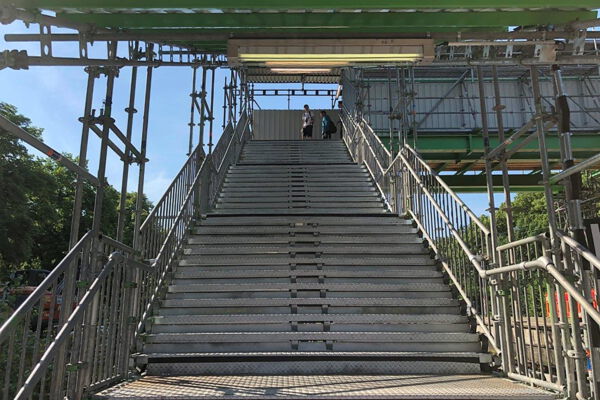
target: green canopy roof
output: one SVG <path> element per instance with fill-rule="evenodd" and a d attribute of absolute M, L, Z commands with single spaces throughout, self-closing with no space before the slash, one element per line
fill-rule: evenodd
<path fill-rule="evenodd" d="M 16 7 L 27 9 L 43 9 L 55 11 L 57 15 L 74 22 L 90 23 L 100 27 L 132 31 L 175 33 L 205 33 L 208 39 L 184 43 L 210 50 L 225 50 L 227 39 L 231 37 L 289 37 L 300 38 L 318 35 L 334 35 L 341 38 L 367 34 L 384 36 L 401 33 L 471 32 L 503 32 L 510 26 L 529 26 L 546 29 L 576 21 L 597 18 L 594 9 L 599 7 L 598 0 L 580 0 L 576 2 L 564 0 L 338 0 L 217 0 L 10 0 Z"/>

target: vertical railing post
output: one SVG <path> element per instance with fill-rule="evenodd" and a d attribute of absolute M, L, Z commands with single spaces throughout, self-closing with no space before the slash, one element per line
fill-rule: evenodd
<path fill-rule="evenodd" d="M 126 215 L 126 206 L 129 170 L 131 159 L 131 151 L 126 147 L 125 156 L 125 160 L 123 160 L 123 167 L 120 198 L 116 240 L 120 242 L 123 242 Z M 133 122 L 134 114 L 138 112 L 135 108 L 135 100 L 137 81 L 137 67 L 132 67 L 131 78 L 130 95 L 128 107 L 124 110 L 128 113 L 126 132 L 126 139 L 131 143 L 132 132 L 133 128 Z"/>
<path fill-rule="evenodd" d="M 553 258 L 555 265 L 562 265 L 566 267 L 566 263 L 562 264 L 559 254 L 560 245 L 556 235 L 557 226 L 552 189 L 549 181 L 551 172 L 544 130 L 542 100 L 540 89 L 537 67 L 533 66 L 530 69 L 532 91 L 533 93 L 536 116 L 536 130 L 538 139 L 545 197 L 548 211 L 548 218 Z M 577 306 L 571 298 L 567 304 L 571 311 L 570 324 L 570 330 L 563 330 L 563 334 L 570 337 L 563 337 L 563 346 L 565 350 L 567 374 L 567 395 L 571 398 L 587 398 L 587 386 L 583 380 L 586 375 L 585 358 L 581 344 L 581 327 L 575 317 Z M 564 297 L 564 290 L 559 290 L 560 305 Z M 561 310 L 562 318 L 568 318 L 563 310 Z M 574 364 L 575 372 L 570 366 Z"/>
<path fill-rule="evenodd" d="M 560 145 L 563 171 L 574 165 L 574 160 L 571 143 L 570 114 L 567 95 L 564 88 L 560 66 L 553 64 L 553 83 L 556 105 L 556 111 L 558 115 L 558 132 L 560 136 Z M 585 243 L 585 228 L 581 208 L 581 192 L 582 182 L 581 173 L 577 172 L 563 181 L 565 192 L 569 235 L 579 243 Z M 600 340 L 595 332 L 600 330 L 599 325 L 584 312 L 585 337 L 580 338 L 587 342 L 586 346 L 591 350 L 590 359 L 590 383 L 596 393 L 600 393 L 600 382 L 596 377 L 600 369 L 600 362 L 596 349 L 600 347 Z M 591 294 L 592 288 L 590 281 L 595 280 L 597 274 L 589 264 L 574 254 L 573 259 L 580 275 L 582 291 L 587 295 Z M 563 255 L 564 259 L 571 256 L 570 252 Z"/>
<path fill-rule="evenodd" d="M 96 195 L 93 216 L 92 230 L 97 234 L 99 234 L 101 230 L 101 224 L 104 195 L 104 188 L 106 185 L 106 167 L 108 144 L 110 128 L 110 120 L 112 113 L 112 99 L 114 88 L 114 81 L 119 69 L 112 67 L 106 68 L 107 82 L 107 86 L 104 107 L 104 112 L 101 117 L 103 122 L 99 164 L 97 176 L 99 183 Z"/>
<path fill-rule="evenodd" d="M 505 367 L 505 371 L 509 373 L 514 372 L 515 349 L 513 347 L 513 319 L 521 314 L 513 303 L 512 308 L 513 312 L 512 319 L 510 313 L 509 300 L 505 295 L 502 300 L 502 315 L 504 326 L 504 334 L 507 338 L 504 342 L 507 346 L 505 359 L 510 361 Z M 514 233 L 512 213 L 512 201 L 510 195 L 510 185 L 508 171 L 504 151 L 499 155 L 499 161 L 502 173 L 502 180 L 506 213 L 508 242 L 514 241 Z M 501 98 L 496 65 L 492 67 L 492 79 L 495 103 L 494 108 L 498 132 L 498 143 L 503 142 L 505 138 L 504 131 L 504 123 L 502 113 L 504 107 L 501 103 Z M 500 288 L 505 294 L 509 291 L 513 291 L 515 287 L 515 282 L 511 274 L 505 274 L 500 276 Z M 491 166 L 491 161 L 487 155 L 489 152 L 489 135 L 488 137 L 484 157 L 486 157 L 486 172 Z M 497 254 L 499 266 L 505 266 L 505 260 Z M 514 323 L 514 329 L 520 329 L 521 323 Z M 498 235 L 496 227 L 495 234 Z M 494 235 L 494 230 L 490 232 Z M 496 252 L 495 248 L 491 250 Z"/>
<path fill-rule="evenodd" d="M 486 181 L 489 206 L 490 224 L 490 247 L 487 255 L 493 266 L 498 266 L 502 264 L 502 260 L 498 255 L 496 249 L 498 245 L 498 235 L 494 194 L 494 188 L 491 162 L 488 156 L 490 149 L 490 145 L 487 110 L 484 78 L 481 66 L 478 66 L 477 69 L 481 119 L 483 140 Z M 501 357 L 505 372 L 511 372 L 513 360 L 512 353 L 512 337 L 509 323 L 507 299 L 503 292 L 502 277 L 493 283 L 495 301 L 492 304 L 492 313 L 495 320 L 495 330 L 496 339 L 500 344 L 502 352 Z"/>
<path fill-rule="evenodd" d="M 86 97 L 83 116 L 79 119 L 82 124 L 81 140 L 79 158 L 78 163 L 80 167 L 87 168 L 87 155 L 90 126 L 90 120 L 92 112 L 93 97 L 95 81 L 99 76 L 98 67 L 88 67 L 84 70 L 88 75 L 86 93 Z M 79 240 L 79 233 L 84 187 L 84 179 L 78 175 L 77 179 L 70 234 L 70 243 L 69 248 L 72 248 Z"/>
<path fill-rule="evenodd" d="M 196 126 L 195 121 L 195 107 L 196 102 L 195 100 L 197 95 L 196 91 L 197 77 L 197 72 L 198 66 L 194 65 L 192 68 L 193 73 L 192 76 L 192 91 L 190 95 L 191 100 L 190 103 L 190 122 L 188 123 L 189 129 L 188 147 L 188 151 L 187 155 L 189 156 L 192 152 L 193 148 L 193 137 L 194 127 Z"/>
<path fill-rule="evenodd" d="M 211 86 L 209 118 L 209 141 L 208 146 L 209 150 L 208 153 L 212 155 L 213 141 L 213 130 L 214 114 L 215 80 L 215 69 L 213 66 L 211 69 Z"/>
<path fill-rule="evenodd" d="M 152 83 L 153 67 L 147 67 L 144 105 L 140 151 L 142 158 L 140 161 L 138 181 L 136 205 L 135 216 L 133 246 L 135 250 L 139 252 L 143 251 L 142 244 L 140 238 L 140 227 L 142 223 L 142 216 L 143 204 L 145 199 L 144 194 L 144 189 L 145 171 L 146 159 L 147 143 L 149 120 L 150 104 Z"/>
<path fill-rule="evenodd" d="M 199 142 L 200 146 L 204 147 L 204 135 L 206 120 L 207 120 L 206 115 L 206 94 L 207 94 L 206 90 L 207 70 L 206 66 L 202 66 L 202 76 L 200 98 L 201 103 L 200 104 L 200 117 L 199 138 Z"/>

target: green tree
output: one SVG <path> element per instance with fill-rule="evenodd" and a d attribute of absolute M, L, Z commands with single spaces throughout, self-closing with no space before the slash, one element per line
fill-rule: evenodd
<path fill-rule="evenodd" d="M 36 206 L 31 202 L 32 194 L 40 188 L 45 188 L 48 183 L 45 176 L 39 174 L 39 168 L 35 160 L 27 151 L 26 147 L 15 137 L 0 128 L 0 268 L 5 264 L 15 264 L 31 258 L 31 249 L 34 242 L 32 231 L 34 223 L 33 210 Z M 14 106 L 4 103 L 0 103 L 0 114 L 39 139 L 42 133 L 42 129 L 32 126 L 30 120 L 17 112 Z"/>
<path fill-rule="evenodd" d="M 16 138 L 6 132 L 0 131 L 0 224 L 0 275 L 5 275 L 13 269 L 32 267 L 50 269 L 62 259 L 68 250 L 71 223 L 77 177 L 75 173 L 47 158 L 40 159 L 29 154 L 26 147 Z M 105 187 L 101 227 L 104 234 L 110 237 L 116 236 L 120 195 L 118 191 L 107 183 Z M 82 234 L 91 229 L 96 191 L 94 186 L 86 182 L 84 186 L 79 232 Z M 41 140 L 42 129 L 33 127 L 30 120 L 19 113 L 15 107 L 4 103 L 0 103 L 0 113 Z M 126 201 L 124 240 L 125 244 L 132 244 L 137 193 L 128 193 Z M 144 195 L 142 217 L 144 218 L 153 206 Z M 64 154 L 73 161 L 78 162 L 77 158 Z"/>

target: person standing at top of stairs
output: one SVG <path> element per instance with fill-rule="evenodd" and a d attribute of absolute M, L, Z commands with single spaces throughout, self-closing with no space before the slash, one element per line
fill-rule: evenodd
<path fill-rule="evenodd" d="M 321 134 L 323 139 L 331 139 L 332 134 L 337 132 L 337 129 L 335 125 L 331 119 L 323 109 L 320 113 L 321 115 Z"/>
<path fill-rule="evenodd" d="M 303 125 L 301 130 L 302 134 L 302 140 L 312 139 L 312 135 L 314 122 L 314 118 L 309 106 L 306 103 L 304 106 L 304 112 L 302 118 Z"/>

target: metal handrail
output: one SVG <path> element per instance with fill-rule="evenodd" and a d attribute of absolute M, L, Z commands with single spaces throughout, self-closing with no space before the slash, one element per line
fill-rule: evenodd
<path fill-rule="evenodd" d="M 90 243 L 93 235 L 89 230 L 48 275 L 0 327 L 0 345 L 8 338 L 11 328 L 16 322 L 24 318 L 26 313 L 30 311 L 34 306 L 46 293 L 51 284 L 59 278 L 77 255 L 79 254 L 85 245 Z"/>
<path fill-rule="evenodd" d="M 210 163 L 210 159 L 206 158 L 203 162 L 195 177 L 193 182 L 186 195 L 179 209 L 179 211 L 160 248 L 151 266 L 152 270 L 158 272 L 160 263 L 165 256 L 169 259 L 166 265 L 168 265 L 182 241 L 177 245 L 175 250 L 169 248 L 170 242 L 178 232 L 178 224 L 185 217 L 185 212 L 189 207 L 192 196 L 198 192 L 198 187 L 201 177 L 205 170 L 206 166 Z M 141 316 L 137 322 L 136 333 L 140 333 L 144 326 L 144 321 L 152 311 L 152 307 L 164 284 L 169 271 L 168 266 L 160 273 L 149 298 L 146 303 Z"/>
<path fill-rule="evenodd" d="M 198 166 L 194 157 L 190 157 L 187 162 L 191 166 L 181 168 L 189 173 L 193 172 L 193 176 L 183 178 L 190 183 L 182 194 L 178 192 L 167 195 L 176 200 L 170 202 L 169 207 L 173 210 L 169 225 L 165 227 L 158 223 L 152 223 L 152 219 L 148 218 L 145 223 L 145 230 L 140 232 L 142 246 L 142 250 L 146 258 L 151 260 L 152 272 L 142 280 L 148 281 L 144 296 L 138 302 L 138 309 L 135 333 L 139 336 L 145 328 L 145 321 L 150 315 L 162 288 L 166 285 L 172 262 L 176 256 L 188 233 L 190 224 L 197 215 L 208 210 L 216 198 L 216 193 L 224 178 L 223 171 L 227 169 L 232 162 L 239 157 L 249 124 L 249 120 L 244 113 L 235 129 L 230 122 L 221 136 L 213 152 L 202 159 L 202 163 Z M 156 233 L 152 232 L 153 225 L 160 226 L 160 232 Z M 169 190 L 181 189 L 183 188 L 172 185 Z M 161 238 L 160 243 L 152 238 L 157 235 Z M 215 167 L 215 157 L 220 167 Z M 239 141 L 240 147 L 234 146 Z"/>
<path fill-rule="evenodd" d="M 201 145 L 198 145 L 192 152 L 175 177 L 171 182 L 167 188 L 164 193 L 143 222 L 140 227 L 140 231 L 144 229 L 148 223 L 150 221 L 154 218 L 156 213 L 160 210 L 161 207 L 166 201 L 173 188 L 178 182 L 180 178 L 184 172 L 189 166 L 192 161 L 198 158 L 199 154 L 204 158 L 204 151 Z"/>
<path fill-rule="evenodd" d="M 419 176 L 410 165 L 410 164 L 402 154 L 399 154 L 400 159 L 404 162 L 404 166 L 419 183 L 420 187 L 428 198 L 435 209 L 446 224 L 450 231 L 457 241 L 459 245 L 477 271 L 480 277 L 485 277 L 485 270 L 482 266 L 477 257 L 471 250 L 454 226 L 444 211 L 424 184 L 420 180 Z M 481 222 L 477 218 L 475 221 Z M 417 216 L 413 213 L 414 216 Z"/>
<path fill-rule="evenodd" d="M 167 280 L 172 264 L 187 236 L 191 222 L 199 213 L 207 210 L 215 196 L 213 190 L 221 185 L 226 170 L 239 156 L 249 130 L 249 121 L 244 113 L 239 123 L 230 135 L 223 135 L 218 144 L 225 150 L 216 156 L 220 168 L 213 167 L 214 155 L 205 156 L 201 148 L 197 147 L 140 228 L 140 239 L 133 248 L 107 237 L 87 233 L 38 287 L 0 328 L 0 359 L 5 359 L 4 372 L 0 374 L 1 399 L 52 398 L 82 398 L 86 390 L 95 390 L 128 378 L 129 360 L 135 337 L 143 332 L 144 324 Z M 152 266 L 136 260 L 134 256 L 141 253 L 151 261 Z M 33 349 L 26 346 L 33 337 Z M 56 312 L 60 314 L 55 325 Z M 50 327 L 42 329 L 44 322 Z M 120 268 L 127 265 L 133 268 Z"/>
<path fill-rule="evenodd" d="M 439 174 L 430 167 L 427 162 L 425 162 L 417 152 L 416 150 L 412 148 L 409 144 L 405 144 L 403 147 L 413 154 L 414 158 L 430 173 L 439 184 L 443 187 L 447 194 L 451 196 L 472 219 L 479 227 L 482 231 L 489 235 L 490 231 L 486 225 L 481 221 L 455 192 L 447 184 L 439 175 Z M 402 157 L 399 153 L 397 157 Z"/>
<path fill-rule="evenodd" d="M 589 332 L 585 332 L 593 322 L 600 324 L 600 311 L 589 301 L 586 286 L 581 278 L 577 279 L 582 287 L 577 286 L 569 275 L 571 251 L 583 255 L 591 256 L 589 250 L 561 232 L 554 233 L 563 246 L 554 250 L 549 238 L 542 234 L 522 239 L 497 247 L 499 253 L 506 261 L 514 260 L 506 266 L 487 270 L 486 276 L 514 282 L 511 295 L 515 304 L 525 305 L 509 309 L 504 318 L 515 337 L 505 344 L 507 352 L 512 354 L 509 364 L 503 368 L 511 378 L 560 392 L 569 398 L 585 398 L 594 391 L 585 350 L 591 348 Z M 589 260 L 597 264 L 600 260 L 593 256 Z M 525 327 L 523 321 L 529 321 Z"/>
<path fill-rule="evenodd" d="M 556 236 L 566 245 L 572 250 L 589 262 L 592 266 L 600 271 L 600 259 L 592 252 L 584 246 L 574 239 L 560 231 L 556 231 Z"/>
<path fill-rule="evenodd" d="M 113 271 L 114 261 L 99 268 L 105 257 L 112 261 L 118 253 L 118 261 L 135 268 L 148 268 L 145 264 L 133 260 L 133 249 L 105 236 L 97 236 L 91 231 L 86 233 L 44 280 L 4 323 L 0 328 L 0 356 L 5 357 L 4 371 L 2 375 L 2 399 L 23 399 L 35 396 L 43 399 L 46 394 L 51 398 L 79 398 L 85 386 L 89 386 L 92 368 L 99 382 L 117 378 L 125 380 L 128 366 L 117 347 L 125 347 L 128 352 L 132 337 L 124 316 L 129 315 L 129 298 L 123 291 L 128 290 L 127 281 L 130 272 L 123 268 L 117 272 Z M 89 339 L 98 333 L 89 327 L 96 323 L 112 328 L 99 334 L 105 341 L 109 331 L 121 339 L 110 344 L 105 343 L 104 352 L 90 352 L 88 347 Z M 89 369 L 70 373 L 70 379 L 64 380 L 67 364 L 80 365 L 82 360 L 89 364 Z M 111 308 L 117 311 L 112 315 L 99 311 L 95 318 L 100 318 L 100 323 L 91 318 L 94 312 L 89 305 L 93 303 L 98 310 Z M 101 286 L 106 293 L 110 292 L 114 295 L 109 297 L 96 296 L 97 291 Z M 85 314 L 86 323 L 78 324 Z"/>
<path fill-rule="evenodd" d="M 449 265 L 444 259 L 439 259 L 444 269 L 454 284 L 457 290 L 467 306 L 468 310 L 475 319 L 497 354 L 501 353 L 501 349 L 494 336 L 486 325 L 478 310 L 473 303 L 464 289 L 456 275 L 452 270 Z M 408 210 L 409 213 L 414 220 L 433 251 L 437 254 L 441 253 L 435 242 L 427 232 L 427 231 L 412 210 Z"/>
<path fill-rule="evenodd" d="M 342 111 L 341 118 L 343 129 L 346 133 L 343 137 L 344 142 L 355 162 L 362 163 L 366 166 L 388 210 L 393 211 L 393 207 L 390 203 L 384 187 L 383 188 L 381 180 L 386 178 L 386 167 L 391 157 L 391 155 L 379 138 L 367 124 L 367 134 L 362 126 L 354 121 L 345 111 Z M 353 144 L 358 144 L 362 138 L 365 147 L 366 145 L 367 155 L 371 156 L 366 158 L 364 153 L 360 154 L 353 151 Z M 372 145 L 373 142 L 378 145 L 380 149 L 384 152 L 387 160 L 382 160 Z M 349 129 L 348 123 L 351 123 L 353 129 Z M 352 131 L 352 136 L 349 135 Z M 360 131 L 360 138 L 358 133 Z"/>
<path fill-rule="evenodd" d="M 69 337 L 75 326 L 83 317 L 87 307 L 93 300 L 101 285 L 106 279 L 116 263 L 124 260 L 123 255 L 119 252 L 113 252 L 109 257 L 108 261 L 98 275 L 94 280 L 73 311 L 52 342 L 40 358 L 39 362 L 35 366 L 16 395 L 14 400 L 21 400 L 26 399 L 33 394 L 34 387 L 38 383 L 49 366 L 51 361 L 55 358 L 60 348 Z"/>
<path fill-rule="evenodd" d="M 485 271 L 485 276 L 489 277 L 517 271 L 525 271 L 533 269 L 539 269 L 544 270 L 554 277 L 558 284 L 570 295 L 575 299 L 588 314 L 593 319 L 600 325 L 600 314 L 574 286 L 568 280 L 555 265 L 551 258 L 544 256 L 531 261 L 525 261 L 520 263 Z"/>
<path fill-rule="evenodd" d="M 468 307 L 469 312 L 496 352 L 501 353 L 500 344 L 485 320 L 491 321 L 492 317 L 481 315 L 488 313 L 485 304 L 494 301 L 488 297 L 476 299 L 472 297 L 485 295 L 476 292 L 479 286 L 487 284 L 484 279 L 487 259 L 491 259 L 490 230 L 420 156 L 415 150 L 408 145 L 403 146 L 397 156 L 391 161 L 391 153 L 385 149 L 377 136 L 364 121 L 356 123 L 344 109 L 342 113 L 342 121 L 345 131 L 344 139 L 348 148 L 356 161 L 361 162 L 361 157 L 366 158 L 365 164 L 383 195 L 392 201 L 391 210 L 397 213 L 403 211 L 414 220 Z M 372 143 L 379 143 L 386 151 L 379 153 L 372 147 Z M 471 240 L 475 236 L 475 242 L 469 245 L 463 235 Z M 442 225 L 448 236 L 439 233 L 436 229 L 441 229 Z M 469 223 L 473 224 L 475 231 L 469 231 Z M 400 209 L 411 200 L 406 210 Z M 460 228 L 468 230 L 461 234 Z M 476 279 L 467 269 L 475 273 Z M 473 250 L 473 244 L 480 247 Z M 427 205 L 423 204 L 426 199 Z"/>

